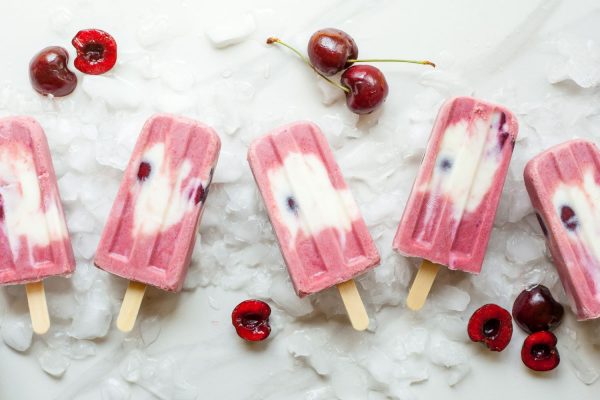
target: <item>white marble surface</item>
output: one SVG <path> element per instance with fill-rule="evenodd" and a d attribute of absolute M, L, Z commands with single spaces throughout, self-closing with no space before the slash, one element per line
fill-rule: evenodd
<path fill-rule="evenodd" d="M 578 1 L 350 1 L 255 2 L 133 1 L 5 1 L 0 12 L 0 47 L 3 53 L 0 81 L 0 115 L 27 114 L 38 118 L 48 133 L 79 265 L 73 280 L 51 279 L 46 284 L 54 326 L 48 335 L 31 340 L 23 288 L 0 288 L 0 399 L 371 399 L 488 398 L 596 398 L 600 387 L 600 323 L 576 323 L 570 311 L 558 333 L 562 364 L 549 374 L 533 374 L 521 364 L 519 353 L 524 334 L 517 327 L 509 349 L 495 355 L 468 341 L 465 324 L 473 310 L 490 300 L 508 308 L 525 284 L 542 281 L 564 302 L 564 295 L 545 250 L 522 183 L 522 168 L 527 159 L 548 146 L 576 136 L 600 140 L 600 8 L 596 0 Z M 137 330 L 125 338 L 112 324 L 126 283 L 90 267 L 89 262 L 129 153 L 145 118 L 158 111 L 181 113 L 215 126 L 223 140 L 223 149 L 185 291 L 178 295 L 151 290 L 143 306 Z M 443 99 L 461 93 L 503 103 L 518 114 L 521 130 L 482 275 L 475 277 L 443 271 L 427 306 L 417 315 L 403 308 L 406 288 L 415 271 L 413 263 L 391 253 L 391 239 L 416 172 L 435 112 Z M 358 280 L 372 319 L 369 333 L 352 332 L 335 291 L 329 291 L 300 302 L 294 296 L 244 158 L 248 141 L 276 126 L 299 119 L 315 120 L 325 131 L 382 254 L 382 266 Z M 435 71 L 412 65 L 381 65 L 391 87 L 384 110 L 366 118 L 355 118 L 307 68 L 285 50 L 264 46 L 265 38 L 275 34 L 303 48 L 312 31 L 331 25 L 350 32 L 358 43 L 361 55 L 430 58 L 440 65 Z M 119 65 L 105 77 L 82 77 L 74 94 L 56 102 L 37 96 L 29 85 L 27 67 L 31 56 L 45 45 L 62 45 L 74 53 L 69 41 L 78 29 L 97 27 L 114 34 L 119 46 Z M 249 297 L 263 298 L 273 306 L 273 336 L 263 344 L 247 345 L 236 336 L 229 315 L 236 303 Z"/>

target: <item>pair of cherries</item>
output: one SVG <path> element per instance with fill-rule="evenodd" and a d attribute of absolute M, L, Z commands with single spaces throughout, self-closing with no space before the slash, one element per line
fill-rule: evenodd
<path fill-rule="evenodd" d="M 65 48 L 57 46 L 51 46 L 45 48 L 35 55 L 29 65 L 30 80 L 33 87 L 37 92 L 43 95 L 51 95 L 55 97 L 63 97 L 73 92 L 77 84 L 77 76 L 68 67 L 69 54 Z M 115 39 L 109 33 L 96 29 L 80 30 L 73 39 L 72 43 L 76 50 L 77 56 L 74 61 L 75 68 L 84 73 L 95 75 L 102 74 L 112 69 L 116 62 L 117 56 L 117 47 Z"/>
<path fill-rule="evenodd" d="M 297 50 L 288 44 L 277 38 L 272 37 L 267 40 L 267 44 L 280 44 L 292 50 L 319 74 L 323 78 L 331 84 L 344 91 L 348 108 L 356 114 L 369 114 L 381 106 L 387 97 L 389 89 L 384 74 L 376 67 L 369 65 L 354 65 L 359 62 L 399 62 L 429 65 L 435 68 L 435 64 L 429 61 L 422 61 L 395 59 L 358 59 L 358 46 L 352 37 L 344 31 L 332 28 L 326 28 L 315 32 L 311 37 L 308 44 L 308 59 Z M 328 78 L 343 71 L 339 84 Z"/>

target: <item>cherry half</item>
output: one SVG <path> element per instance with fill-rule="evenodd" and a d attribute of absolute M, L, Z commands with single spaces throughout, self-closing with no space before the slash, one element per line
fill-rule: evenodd
<path fill-rule="evenodd" d="M 68 61 L 69 57 L 66 49 L 56 46 L 51 46 L 43 49 L 32 58 L 29 67 L 30 80 L 33 88 L 39 93 L 43 95 L 50 95 L 56 97 L 62 97 L 72 93 L 77 85 L 77 78 L 75 74 L 68 69 Z"/>
<path fill-rule="evenodd" d="M 525 340 L 521 352 L 521 357 L 524 364 L 529 368 L 536 371 L 548 371 L 557 367 L 560 362 L 560 357 L 556 347 L 557 339 L 553 333 L 546 331 L 540 331 L 529 335 Z"/>
<path fill-rule="evenodd" d="M 269 318 L 271 311 L 270 306 L 265 302 L 258 300 L 245 300 L 236 306 L 232 313 L 232 323 L 236 330 L 238 336 L 248 341 L 261 341 L 266 339 L 269 335 L 271 331 L 269 323 Z"/>
<path fill-rule="evenodd" d="M 493 304 L 486 304 L 475 311 L 469 321 L 467 331 L 471 340 L 475 342 L 483 342 L 491 351 L 500 351 L 504 350 L 511 340 L 513 331 L 512 320 L 510 313 L 500 306 Z"/>
<path fill-rule="evenodd" d="M 325 75 L 330 76 L 335 74 L 350 66 L 352 63 L 347 60 L 352 59 L 358 58 L 358 47 L 352 37 L 345 32 L 334 28 L 327 28 L 316 31 L 309 40 L 307 52 L 311 63 L 317 70 Z"/>
<path fill-rule="evenodd" d="M 388 94 L 388 85 L 384 75 L 378 68 L 370 65 L 354 65 L 349 68 L 342 74 L 341 81 L 342 85 L 350 89 L 350 91 L 345 93 L 347 106 L 353 112 L 357 114 L 369 114 L 383 104 Z"/>
<path fill-rule="evenodd" d="M 80 30 L 72 40 L 72 44 L 75 48 L 77 52 L 77 56 L 74 61 L 75 67 L 83 73 L 94 75 L 102 74 L 112 69 L 116 62 L 117 58 L 117 45 L 115 40 L 111 35 L 104 31 L 97 29 Z"/>

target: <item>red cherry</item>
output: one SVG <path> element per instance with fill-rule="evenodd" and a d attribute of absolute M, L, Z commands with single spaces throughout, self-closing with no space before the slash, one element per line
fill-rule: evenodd
<path fill-rule="evenodd" d="M 200 202 L 204 202 L 206 198 L 207 193 L 201 183 L 199 185 L 196 190 L 194 199 L 195 203 L 195 204 L 199 204 Z"/>
<path fill-rule="evenodd" d="M 56 46 L 51 46 L 43 49 L 32 58 L 29 67 L 30 80 L 33 87 L 37 92 L 43 95 L 51 95 L 55 97 L 62 97 L 72 93 L 77 84 L 77 78 L 75 74 L 68 69 L 68 61 L 69 57 L 66 49 Z"/>
<path fill-rule="evenodd" d="M 560 357 L 556 347 L 557 339 L 553 333 L 546 331 L 540 331 L 532 334 L 527 337 L 524 342 L 521 353 L 521 357 L 524 364 L 529 368 L 536 371 L 548 371 L 557 367 L 560 362 Z"/>
<path fill-rule="evenodd" d="M 491 351 L 502 351 L 509 343 L 512 337 L 513 328 L 511 315 L 508 311 L 494 304 L 486 304 L 474 312 L 469 321 L 467 329 L 470 339 L 475 342 L 483 342 Z"/>
<path fill-rule="evenodd" d="M 332 28 L 328 28 L 316 31 L 311 37 L 308 44 L 308 56 L 313 66 L 319 71 L 325 75 L 331 76 L 349 67 L 352 63 L 348 62 L 349 59 L 355 60 L 358 56 L 358 48 L 353 38 L 343 31 Z"/>
<path fill-rule="evenodd" d="M 271 329 L 269 323 L 269 318 L 271 310 L 268 304 L 259 300 L 246 300 L 236 306 L 232 313 L 232 322 L 238 335 L 242 338 L 249 341 L 260 341 L 265 339 L 269 336 Z"/>
<path fill-rule="evenodd" d="M 342 74 L 341 81 L 342 85 L 351 90 L 345 93 L 347 106 L 353 112 L 359 114 L 367 114 L 372 112 L 380 106 L 385 100 L 388 94 L 388 86 L 384 74 L 377 68 L 370 65 L 353 65 Z"/>
<path fill-rule="evenodd" d="M 74 61 L 75 67 L 83 73 L 95 75 L 102 74 L 110 70 L 115 65 L 117 57 L 117 45 L 115 40 L 111 35 L 104 31 L 96 29 L 80 30 L 71 41 L 77 52 L 77 56 Z"/>
<path fill-rule="evenodd" d="M 144 181 L 148 178 L 150 174 L 152 169 L 150 164 L 146 161 L 142 161 L 139 166 L 138 169 L 137 176 L 139 181 Z"/>

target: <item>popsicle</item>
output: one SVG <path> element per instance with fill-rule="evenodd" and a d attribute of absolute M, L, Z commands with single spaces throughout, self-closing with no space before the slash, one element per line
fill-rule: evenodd
<path fill-rule="evenodd" d="M 197 230 L 220 149 L 220 139 L 212 129 L 196 121 L 182 117 L 167 115 L 155 115 L 146 122 L 137 141 L 100 240 L 95 257 L 95 265 L 104 270 L 130 280 L 117 322 L 117 327 L 124 332 L 132 330 L 147 284 L 168 291 L 179 291 L 182 287 L 194 246 Z"/>
<path fill-rule="evenodd" d="M 346 184 L 329 146 L 318 126 L 308 122 L 297 122 L 279 128 L 252 143 L 248 152 L 248 160 L 264 202 L 297 295 L 303 297 L 337 285 L 354 328 L 361 331 L 367 328 L 369 319 L 353 279 L 379 264 L 380 257 L 360 212 Z"/>
<path fill-rule="evenodd" d="M 67 276 L 73 272 L 76 264 L 64 216 L 48 144 L 42 128 L 34 119 L 26 117 L 10 117 L 0 119 L 0 285 L 25 284 L 33 330 L 40 335 L 49 330 L 50 324 L 43 283 L 43 279 L 52 276 Z"/>
<path fill-rule="evenodd" d="M 572 140 L 549 149 L 530 160 L 526 166 L 524 173 L 526 187 L 549 249 L 565 290 L 570 300 L 571 306 L 578 319 L 585 320 L 600 317 L 600 152 L 594 143 L 583 140 Z"/>
<path fill-rule="evenodd" d="M 518 131 L 517 120 L 511 112 L 503 107 L 469 97 L 458 97 L 449 100 L 443 104 L 435 121 L 422 164 L 410 195 L 393 242 L 393 248 L 404 255 L 424 259 L 408 295 L 407 306 L 416 311 L 423 306 L 441 264 L 453 270 L 459 270 L 476 274 L 480 272 L 504 182 Z"/>

